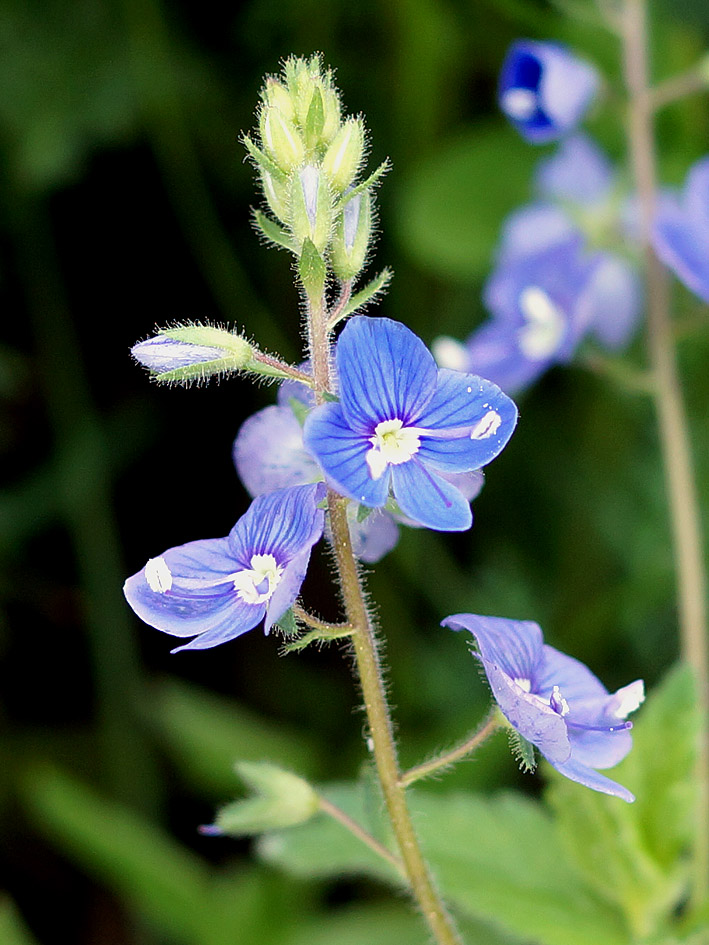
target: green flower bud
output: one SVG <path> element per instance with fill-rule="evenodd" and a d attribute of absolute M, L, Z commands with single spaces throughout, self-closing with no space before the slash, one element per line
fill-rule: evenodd
<path fill-rule="evenodd" d="M 326 179 L 317 166 L 306 165 L 291 177 L 290 222 L 293 235 L 301 245 L 305 239 L 310 239 L 320 254 L 324 251 L 330 240 L 332 225 L 333 199 Z"/>
<path fill-rule="evenodd" d="M 292 122 L 286 119 L 282 112 L 278 108 L 270 106 L 262 110 L 260 121 L 262 142 L 267 152 L 281 169 L 288 172 L 302 163 L 305 157 L 305 147 L 300 133 Z"/>
<path fill-rule="evenodd" d="M 323 102 L 324 118 L 321 136 L 323 144 L 326 146 L 332 141 L 337 133 L 341 123 L 341 106 L 338 93 L 329 83 L 327 87 L 323 92 Z"/>
<path fill-rule="evenodd" d="M 295 111 L 287 88 L 274 77 L 268 77 L 266 81 L 266 85 L 262 92 L 262 97 L 266 107 L 276 107 L 287 121 L 295 122 Z"/>
<path fill-rule="evenodd" d="M 337 277 L 342 280 L 350 281 L 363 269 L 373 228 L 372 202 L 370 192 L 364 191 L 351 199 L 346 203 L 335 224 L 335 230 L 330 251 L 330 264 Z"/>
<path fill-rule="evenodd" d="M 364 128 L 362 120 L 353 118 L 347 120 L 340 128 L 334 139 L 328 148 L 323 159 L 322 168 L 327 175 L 334 191 L 340 193 L 344 192 L 355 180 L 362 161 L 364 150 Z"/>
<path fill-rule="evenodd" d="M 286 184 L 279 181 L 266 171 L 262 170 L 261 175 L 262 183 L 265 197 L 271 210 L 280 221 L 287 224 L 289 220 L 289 209 L 288 188 Z"/>
<path fill-rule="evenodd" d="M 268 762 L 239 762 L 235 766 L 238 775 L 254 793 L 249 797 L 230 804 L 218 811 L 215 824 L 202 832 L 238 836 L 249 835 L 296 825 L 307 821 L 320 810 L 319 796 L 305 780 Z"/>

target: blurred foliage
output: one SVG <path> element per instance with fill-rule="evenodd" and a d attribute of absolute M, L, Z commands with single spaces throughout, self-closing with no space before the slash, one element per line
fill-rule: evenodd
<path fill-rule="evenodd" d="M 274 394 L 238 383 L 188 391 L 151 388 L 127 358 L 128 347 L 160 325 L 196 317 L 238 326 L 287 358 L 298 355 L 300 319 L 286 254 L 267 252 L 249 224 L 254 188 L 237 135 L 251 126 L 261 80 L 288 54 L 320 50 L 336 70 L 348 110 L 365 113 L 372 134 L 370 165 L 391 156 L 395 167 L 380 189 L 380 239 L 371 274 L 391 263 L 397 275 L 379 310 L 408 324 L 427 341 L 442 332 L 464 337 L 483 317 L 480 293 L 504 214 L 530 196 L 529 174 L 540 153 L 523 147 L 494 108 L 496 73 L 508 42 L 520 35 L 567 40 L 606 71 L 605 97 L 592 115 L 592 131 L 623 164 L 623 108 L 616 42 L 590 2 L 527 0 L 251 0 L 239 6 L 153 0 L 5 0 L 0 7 L 0 288 L 5 330 L 0 346 L 0 654 L 0 810 L 7 895 L 0 902 L 0 941 L 9 945 L 216 943 L 386 945 L 424 942 L 418 920 L 403 903 L 381 898 L 382 867 L 341 826 L 322 819 L 260 841 L 258 850 L 287 871 L 252 861 L 248 842 L 201 837 L 195 828 L 238 792 L 234 761 L 275 761 L 316 782 L 350 782 L 337 796 L 379 832 L 379 800 L 366 779 L 350 787 L 365 755 L 362 722 L 346 659 L 337 647 L 277 659 L 277 642 L 255 633 L 217 651 L 170 657 L 167 639 L 132 619 L 119 592 L 123 579 L 166 546 L 226 533 L 247 502 L 230 463 L 231 442 L 242 419 Z M 406 765 L 463 736 L 484 714 L 487 694 L 460 639 L 437 626 L 443 615 L 462 610 L 537 619 L 550 641 L 588 662 L 611 688 L 643 675 L 652 688 L 676 657 L 673 569 L 652 407 L 601 372 L 555 371 L 522 399 L 520 428 L 505 454 L 491 467 L 470 534 L 446 537 L 413 529 L 370 576 L 391 667 L 389 681 Z M 422 830 L 472 945 L 496 945 L 534 936 L 548 943 L 625 942 L 626 930 L 648 928 L 652 945 L 703 945 L 707 923 L 661 929 L 684 887 L 691 698 L 686 681 L 674 674 L 640 718 L 636 749 L 617 773 L 640 797 L 632 809 L 569 784 L 552 784 L 548 803 L 490 790 L 538 783 L 515 774 L 502 738 L 415 796 Z M 709 495 L 709 321 L 686 291 L 676 289 L 682 360 L 702 495 Z M 658 0 L 653 5 L 656 70 L 661 78 L 690 67 L 708 45 L 709 18 L 702 0 Z M 663 112 L 658 127 L 666 181 L 676 184 L 709 139 L 708 99 L 699 95 Z M 330 619 L 339 616 L 326 555 L 315 561 L 304 590 L 310 604 Z M 332 845 L 316 882 L 299 835 Z M 454 856 L 447 841 L 451 828 L 467 841 Z M 627 355 L 631 368 L 644 365 L 641 343 Z"/>

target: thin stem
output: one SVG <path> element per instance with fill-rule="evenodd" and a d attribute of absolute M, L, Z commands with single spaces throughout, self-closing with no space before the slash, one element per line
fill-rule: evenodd
<path fill-rule="evenodd" d="M 693 859 L 693 900 L 696 905 L 709 888 L 709 732 L 707 726 L 709 715 L 709 662 L 707 650 L 706 582 L 703 558 L 699 505 L 689 442 L 688 424 L 679 381 L 673 332 L 669 311 L 669 290 L 666 272 L 652 250 L 650 238 L 657 189 L 652 96 L 649 88 L 647 11 L 644 0 L 625 0 L 623 20 L 623 44 L 626 82 L 629 94 L 628 128 L 629 146 L 639 200 L 646 264 L 647 329 L 648 351 L 656 383 L 655 400 L 671 519 L 677 572 L 680 637 L 682 658 L 694 671 L 701 725 L 697 759 L 698 801 Z"/>
<path fill-rule="evenodd" d="M 459 945 L 460 939 L 436 890 L 421 851 L 408 807 L 404 787 L 400 782 L 400 773 L 389 707 L 385 696 L 379 655 L 374 631 L 367 609 L 356 560 L 353 553 L 346 513 L 346 499 L 329 489 L 328 496 L 333 543 L 347 617 L 357 628 L 352 637 L 357 669 L 363 694 L 375 761 L 386 806 L 399 847 L 413 895 L 436 940 L 439 945 Z"/>
<path fill-rule="evenodd" d="M 650 92 L 652 107 L 656 111 L 668 105 L 698 93 L 709 91 L 709 84 L 699 68 L 696 67 L 679 75 L 671 77 L 655 86 Z"/>
<path fill-rule="evenodd" d="M 296 603 L 293 606 L 293 612 L 296 617 L 312 629 L 334 634 L 344 634 L 357 629 L 350 624 L 346 623 L 333 623 L 324 621 L 308 612 L 300 605 Z"/>
<path fill-rule="evenodd" d="M 501 727 L 498 711 L 494 710 L 479 729 L 470 737 L 451 750 L 414 767 L 402 774 L 399 780 L 400 785 L 406 787 L 417 781 L 444 769 L 473 752 L 496 731 Z"/>
<path fill-rule="evenodd" d="M 341 291 L 335 306 L 329 311 L 327 325 L 328 331 L 330 331 L 336 326 L 340 319 L 345 308 L 350 300 L 352 289 L 352 280 L 347 280 L 340 283 Z"/>
<path fill-rule="evenodd" d="M 347 830 L 364 843 L 378 855 L 387 861 L 399 873 L 402 878 L 407 879 L 401 861 L 373 836 L 345 812 L 322 796 L 318 795 L 321 809 L 331 817 L 343 825 Z"/>
<path fill-rule="evenodd" d="M 254 360 L 276 369 L 296 381 L 312 386 L 313 380 L 311 375 L 273 356 L 260 351 L 253 351 L 253 358 Z"/>

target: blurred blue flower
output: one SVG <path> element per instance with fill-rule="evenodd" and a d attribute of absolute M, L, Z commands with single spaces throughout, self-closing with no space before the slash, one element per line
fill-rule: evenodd
<path fill-rule="evenodd" d="M 598 73 L 590 64 L 576 57 L 564 47 L 555 43 L 523 40 L 514 43 L 508 51 L 501 70 L 498 95 L 500 107 L 522 136 L 532 144 L 541 144 L 556 140 L 573 130 L 583 118 L 599 86 Z"/>
<path fill-rule="evenodd" d="M 510 725 L 524 738 L 536 746 L 547 760 L 563 775 L 592 789 L 632 802 L 634 797 L 629 790 L 596 771 L 614 766 L 630 751 L 632 744 L 627 716 L 641 704 L 644 698 L 643 682 L 638 680 L 611 694 L 584 664 L 543 643 L 542 631 L 536 623 L 468 614 L 458 614 L 446 618 L 442 624 L 455 630 L 467 629 L 476 639 L 477 657 L 483 666 L 495 699 Z"/>
<path fill-rule="evenodd" d="M 257 497 L 225 538 L 198 540 L 171 549 L 148 561 L 144 568 L 125 582 L 124 595 L 135 613 L 150 626 L 177 637 L 196 637 L 192 641 L 171 651 L 209 648 L 238 637 L 264 620 L 266 634 L 295 601 L 305 576 L 312 547 L 322 535 L 325 513 L 316 507 L 324 496 L 324 486 L 312 484 L 278 491 Z"/>
<path fill-rule="evenodd" d="M 389 501 L 390 491 L 404 515 L 421 525 L 438 530 L 466 530 L 472 523 L 471 509 L 462 491 L 444 478 L 444 474 L 463 473 L 481 468 L 495 457 L 507 443 L 516 423 L 517 411 L 513 402 L 494 385 L 476 376 L 438 369 L 425 344 L 403 324 L 384 318 L 356 316 L 349 321 L 336 345 L 336 366 L 341 402 L 319 405 L 307 418 L 304 429 L 305 446 L 317 459 L 334 490 L 368 507 L 381 508 Z"/>
<path fill-rule="evenodd" d="M 657 205 L 653 237 L 654 248 L 659 257 L 687 287 L 704 301 L 709 303 L 709 155 L 698 161 L 690 168 L 681 195 L 672 197 L 666 195 Z"/>

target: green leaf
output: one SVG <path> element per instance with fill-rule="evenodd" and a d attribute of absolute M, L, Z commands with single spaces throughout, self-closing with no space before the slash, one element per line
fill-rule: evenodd
<path fill-rule="evenodd" d="M 303 247 L 299 261 L 298 268 L 300 279 L 307 294 L 310 299 L 319 301 L 324 290 L 326 275 L 326 266 L 324 260 L 311 240 L 306 238 L 303 243 Z"/>
<path fill-rule="evenodd" d="M 362 182 L 358 184 L 346 193 L 335 206 L 335 215 L 340 212 L 345 205 L 353 198 L 367 189 L 377 184 L 381 179 L 391 168 L 391 161 L 387 158 L 376 169 L 373 173 Z"/>
<path fill-rule="evenodd" d="M 627 945 L 627 933 L 620 912 L 594 895 L 567 856 L 550 817 L 538 803 L 511 794 L 488 798 L 464 794 L 439 795 L 411 792 L 411 802 L 421 842 L 444 898 L 457 910 L 470 917 L 494 923 L 509 934 L 546 945 Z M 397 883 L 393 869 L 336 824 L 319 817 L 295 829 L 263 836 L 257 849 L 264 858 L 298 876 L 319 877 L 363 874 Z M 383 842 L 391 841 L 381 808 L 369 806 L 360 786 L 348 784 L 328 788 L 322 792 Z"/>
<path fill-rule="evenodd" d="M 362 289 L 352 296 L 347 304 L 343 309 L 336 321 L 331 322 L 329 326 L 331 329 L 343 319 L 375 299 L 375 297 L 385 290 L 393 276 L 393 270 L 386 268 L 374 278 Z"/>
<path fill-rule="evenodd" d="M 155 700 L 149 708 L 150 718 L 185 776 L 199 789 L 220 800 L 233 795 L 235 787 L 233 765 L 236 760 L 253 761 L 273 760 L 310 778 L 317 773 L 319 762 L 314 741 L 305 733 L 281 721 L 269 721 L 246 709 L 237 702 L 217 696 L 181 682 L 171 680 L 158 687 Z"/>
<path fill-rule="evenodd" d="M 42 831 L 51 837 L 58 847 L 90 874 L 98 878 L 136 909 L 172 935 L 176 941 L 196 945 L 199 931 L 205 920 L 204 899 L 208 883 L 207 870 L 196 857 L 170 839 L 157 828 L 123 806 L 102 797 L 69 776 L 47 766 L 31 770 L 25 780 L 23 797 L 29 814 Z"/>
<path fill-rule="evenodd" d="M 418 164 L 400 184 L 399 216 L 396 222 L 398 240 L 412 258 L 425 269 L 443 277 L 469 281 L 481 277 L 490 267 L 493 252 L 504 217 L 530 198 L 532 171 L 540 153 L 526 144 L 509 127 L 499 122 L 487 127 L 476 127 Z"/>
<path fill-rule="evenodd" d="M 298 634 L 298 628 L 294 613 L 292 608 L 290 608 L 274 623 L 286 637 L 291 638 Z"/>
<path fill-rule="evenodd" d="M 311 408 L 300 400 L 294 397 L 290 397 L 288 400 L 288 404 L 300 425 L 303 426 Z"/>
<path fill-rule="evenodd" d="M 27 928 L 13 901 L 4 895 L 0 900 L 0 942 L 4 945 L 37 945 L 36 941 Z"/>
<path fill-rule="evenodd" d="M 291 236 L 286 229 L 259 210 L 253 210 L 253 216 L 255 225 L 258 230 L 269 242 L 293 252 L 297 251 L 296 246 Z"/>
<path fill-rule="evenodd" d="M 279 181 L 285 181 L 288 177 L 281 169 L 266 153 L 259 149 L 246 134 L 243 138 L 243 142 L 249 153 L 257 165 L 261 167 Z"/>
<path fill-rule="evenodd" d="M 617 799 L 579 788 L 573 783 L 556 779 L 549 793 L 567 849 L 592 888 L 624 910 L 630 928 L 637 937 L 658 933 L 687 892 L 687 865 L 685 855 L 693 841 L 696 788 L 693 773 L 699 722 L 691 674 L 686 667 L 675 668 L 639 711 L 633 731 L 633 749 L 625 759 L 610 772 L 612 777 L 632 790 L 638 800 L 632 805 L 617 803 Z"/>

